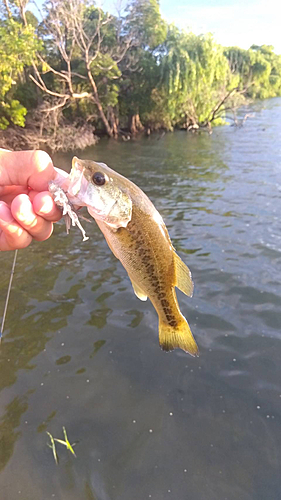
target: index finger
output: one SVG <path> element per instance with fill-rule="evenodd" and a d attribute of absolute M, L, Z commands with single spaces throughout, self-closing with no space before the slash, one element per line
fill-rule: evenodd
<path fill-rule="evenodd" d="M 13 152 L 0 150 L 0 196 L 1 194 L 1 186 L 19 185 L 29 187 L 37 191 L 43 191 L 48 190 L 48 183 L 57 176 L 54 169 L 52 161 L 50 157 L 46 152 L 38 150 L 36 151 L 19 151 Z"/>

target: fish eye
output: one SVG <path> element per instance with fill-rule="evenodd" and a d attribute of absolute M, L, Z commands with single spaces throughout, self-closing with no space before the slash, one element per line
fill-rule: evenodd
<path fill-rule="evenodd" d="M 99 172 L 95 172 L 93 176 L 92 175 L 92 180 L 97 186 L 101 186 L 105 184 L 106 180 L 105 175 L 103 173 Z"/>

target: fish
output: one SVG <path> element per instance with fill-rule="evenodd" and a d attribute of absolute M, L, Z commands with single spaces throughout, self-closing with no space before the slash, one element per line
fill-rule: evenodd
<path fill-rule="evenodd" d="M 87 160 L 81 160 L 74 156 L 68 182 L 67 195 L 71 203 L 75 206 L 86 206 L 89 213 L 94 219 L 102 232 L 111 251 L 122 264 L 127 272 L 136 296 L 143 301 L 150 299 L 158 315 L 159 321 L 159 344 L 164 351 L 171 351 L 175 348 L 179 348 L 193 356 L 198 355 L 198 348 L 187 321 L 180 310 L 175 291 L 175 286 L 190 298 L 193 293 L 193 283 L 190 270 L 176 253 L 169 236 L 168 231 L 160 214 L 145 193 L 135 184 L 103 163 Z"/>

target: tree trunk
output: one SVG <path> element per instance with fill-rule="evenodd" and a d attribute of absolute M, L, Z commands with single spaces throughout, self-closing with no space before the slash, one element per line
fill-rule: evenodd
<path fill-rule="evenodd" d="M 129 129 L 132 135 L 136 135 L 139 132 L 144 130 L 144 128 L 140 120 L 139 113 L 132 115 L 129 118 Z"/>
<path fill-rule="evenodd" d="M 108 111 L 108 121 L 110 125 L 112 131 L 112 135 L 115 139 L 116 138 L 118 137 L 118 133 L 119 121 L 115 114 L 114 110 L 112 106 L 109 106 Z"/>
<path fill-rule="evenodd" d="M 105 127 L 107 134 L 109 137 L 113 137 L 114 134 L 112 129 L 106 117 L 104 112 L 100 101 L 96 84 L 92 74 L 91 71 L 88 59 L 88 57 L 86 57 L 86 64 L 88 77 L 91 85 L 93 89 L 93 100 L 97 106 L 100 117 Z"/>
<path fill-rule="evenodd" d="M 94 96 L 94 101 L 98 109 L 100 116 L 101 119 L 105 127 L 107 135 L 110 137 L 113 137 L 113 132 L 107 119 L 105 115 L 101 104 L 98 97 Z"/>

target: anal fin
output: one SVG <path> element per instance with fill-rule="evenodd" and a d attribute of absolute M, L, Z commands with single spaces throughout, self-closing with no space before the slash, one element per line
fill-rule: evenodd
<path fill-rule="evenodd" d="M 142 301 L 146 301 L 147 300 L 147 296 L 143 290 L 134 281 L 130 278 L 134 291 L 135 295 Z"/>
<path fill-rule="evenodd" d="M 174 253 L 175 264 L 176 270 L 176 281 L 175 286 L 188 296 L 192 297 L 193 293 L 193 289 L 194 287 L 190 270 L 189 269 L 175 252 Z"/>

